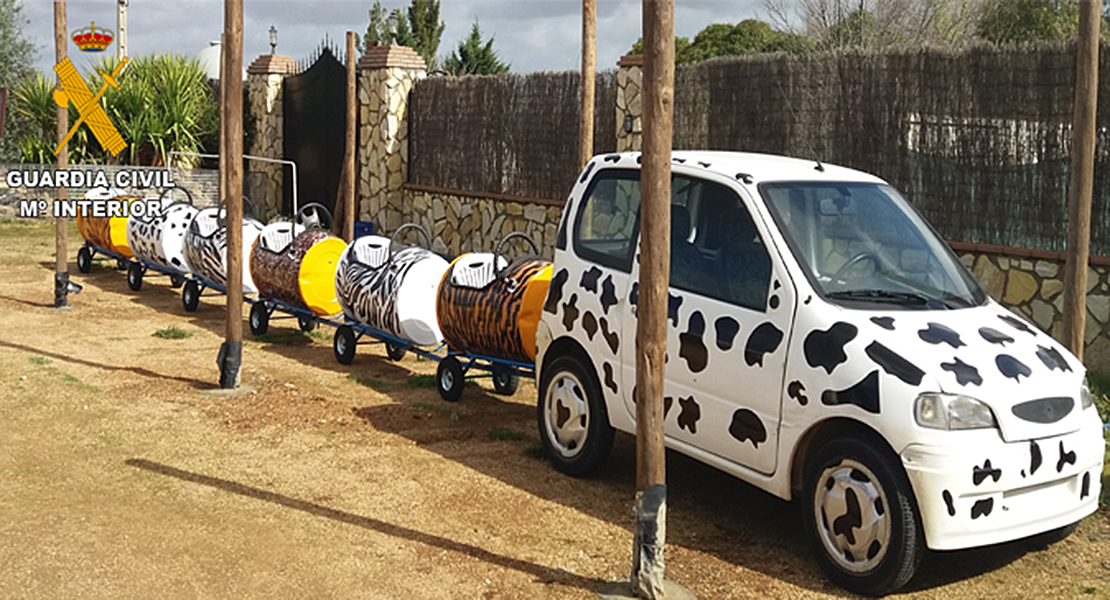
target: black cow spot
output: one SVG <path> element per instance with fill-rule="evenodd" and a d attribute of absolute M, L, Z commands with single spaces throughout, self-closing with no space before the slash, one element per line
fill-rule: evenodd
<path fill-rule="evenodd" d="M 615 331 L 610 332 L 608 322 L 603 316 L 600 320 L 601 330 L 603 336 L 612 353 L 616 355 L 619 348 L 619 334 Z"/>
<path fill-rule="evenodd" d="M 734 412 L 729 428 L 729 432 L 737 441 L 742 442 L 750 440 L 756 449 L 760 443 L 766 442 L 767 437 L 767 433 L 765 428 L 758 416 L 753 411 L 746 409 L 739 409 Z"/>
<path fill-rule="evenodd" d="M 829 375 L 840 364 L 846 362 L 847 358 L 844 348 L 846 344 L 856 337 L 858 330 L 856 326 L 845 322 L 837 322 L 826 331 L 814 330 L 807 334 L 803 346 L 805 358 L 811 368 L 823 367 Z"/>
<path fill-rule="evenodd" d="M 637 164 L 642 164 L 642 154 L 638 155 L 637 156 L 636 158 Z"/>
<path fill-rule="evenodd" d="M 672 157 L 672 161 L 680 164 L 684 164 L 687 160 L 684 158 Z"/>
<path fill-rule="evenodd" d="M 554 315 L 558 313 L 558 303 L 562 300 L 563 292 L 563 287 L 569 277 L 569 272 L 565 269 L 561 269 L 552 279 L 550 283 L 547 298 L 544 305 L 543 310 Z"/>
<path fill-rule="evenodd" d="M 589 162 L 580 178 L 579 183 L 584 183 L 587 179 L 589 175 L 595 167 L 595 162 Z"/>
<path fill-rule="evenodd" d="M 1009 325 L 1018 330 L 1035 336 L 1036 335 L 1035 331 L 1031 328 L 1022 320 L 1009 315 L 999 315 L 1000 319 Z"/>
<path fill-rule="evenodd" d="M 680 412 L 677 421 L 680 429 L 688 429 L 691 434 L 696 434 L 697 421 L 700 419 L 701 415 L 700 407 L 692 396 L 688 398 L 679 398 Z"/>
<path fill-rule="evenodd" d="M 556 248 L 560 250 L 566 250 L 567 244 L 567 224 L 568 218 L 564 216 L 561 220 L 557 233 Z M 572 210 L 573 210 L 571 201 L 569 198 L 567 202 L 566 214 L 571 214 Z"/>
<path fill-rule="evenodd" d="M 704 317 L 700 311 L 695 311 L 689 318 L 687 331 L 679 334 L 680 347 L 679 356 L 686 359 L 689 369 L 695 373 L 700 372 L 706 368 L 708 359 L 708 352 L 703 340 L 705 329 Z"/>
<path fill-rule="evenodd" d="M 804 406 L 808 404 L 808 399 L 804 393 L 806 387 L 799 381 L 793 381 L 788 386 L 787 391 L 789 397 L 797 401 L 800 405 Z"/>
<path fill-rule="evenodd" d="M 604 313 L 608 314 L 609 308 L 617 303 L 618 299 L 615 294 L 615 287 L 612 282 L 612 275 L 606 277 L 602 284 L 602 289 L 603 291 L 600 299 Z"/>
<path fill-rule="evenodd" d="M 765 354 L 774 353 L 782 340 L 784 334 L 773 323 L 765 322 L 755 328 L 747 340 L 745 351 L 745 361 L 748 366 L 753 366 L 757 364 L 762 367 Z"/>
<path fill-rule="evenodd" d="M 776 291 L 781 288 L 781 284 L 778 280 L 774 280 L 773 284 L 772 289 Z"/>
<path fill-rule="evenodd" d="M 848 404 L 853 404 L 871 413 L 879 414 L 880 410 L 879 401 L 879 385 L 878 370 L 874 370 L 861 380 L 847 389 L 841 391 L 829 390 L 823 391 L 821 397 L 822 403 L 830 406 Z"/>
<path fill-rule="evenodd" d="M 1082 500 L 1088 496 L 1090 492 L 1090 472 L 1085 472 L 1082 480 L 1080 494 L 1080 500 Z"/>
<path fill-rule="evenodd" d="M 670 409 L 673 404 L 673 397 L 666 396 L 668 397 L 664 397 L 664 420 L 668 414 Z"/>
<path fill-rule="evenodd" d="M 894 331 L 894 321 L 893 317 L 886 316 L 884 317 L 871 317 L 870 320 L 875 324 L 887 330 Z"/>
<path fill-rule="evenodd" d="M 908 384 L 916 386 L 920 384 L 924 375 L 923 371 L 898 354 L 878 342 L 873 342 L 865 348 L 866 354 L 887 373 L 896 377 Z"/>
<path fill-rule="evenodd" d="M 603 362 L 604 379 L 604 383 L 614 394 L 618 394 L 618 387 L 613 376 L 613 369 L 609 362 Z"/>
<path fill-rule="evenodd" d="M 1062 371 L 1072 371 L 1071 367 L 1062 355 L 1054 348 L 1038 345 L 1037 356 L 1048 369 L 1053 370 L 1058 369 Z"/>
<path fill-rule="evenodd" d="M 1073 451 L 1065 451 L 1063 441 L 1059 441 L 1059 451 L 1060 457 L 1056 465 L 1056 469 L 1058 473 L 1062 472 L 1065 464 L 1069 464 L 1074 465 L 1076 462 L 1076 453 Z"/>
<path fill-rule="evenodd" d="M 1005 377 L 1018 381 L 1022 375 L 1028 378 L 1031 373 L 1031 369 L 1016 358 L 1007 354 L 1000 354 L 994 359 L 999 370 Z"/>
<path fill-rule="evenodd" d="M 711 167 L 711 163 L 706 162 L 698 161 L 698 165 L 708 169 L 709 168 Z"/>
<path fill-rule="evenodd" d="M 593 293 L 598 293 L 597 283 L 602 272 L 598 267 L 594 266 L 588 271 L 583 273 L 580 282 L 580 286 L 586 290 Z"/>
<path fill-rule="evenodd" d="M 956 509 L 954 505 L 953 498 L 949 490 L 945 489 L 942 493 L 942 497 L 946 505 L 949 516 L 956 516 Z"/>
<path fill-rule="evenodd" d="M 564 315 L 562 322 L 569 333 L 573 329 L 574 324 L 580 312 L 576 306 L 576 304 L 578 297 L 576 293 L 570 297 L 569 302 L 562 304 Z"/>
<path fill-rule="evenodd" d="M 679 323 L 679 309 L 683 303 L 685 297 L 670 295 L 668 292 L 668 320 L 671 320 L 673 326 L 677 327 Z"/>
<path fill-rule="evenodd" d="M 715 323 L 716 335 L 716 343 L 719 349 L 726 352 L 732 348 L 734 339 L 740 329 L 740 325 L 736 320 L 728 316 L 717 318 Z"/>
<path fill-rule="evenodd" d="M 596 318 L 591 311 L 586 311 L 583 317 L 582 325 L 587 335 L 589 341 L 592 341 L 598 329 L 598 323 Z"/>
<path fill-rule="evenodd" d="M 1014 342 L 1013 338 L 992 328 L 987 327 L 983 327 L 978 330 L 981 337 L 989 343 L 1005 346 L 1005 344 Z"/>
<path fill-rule="evenodd" d="M 862 515 L 860 509 L 860 505 L 856 492 L 851 488 L 847 488 L 845 496 L 846 504 L 846 513 L 834 519 L 832 530 L 838 535 L 843 535 L 849 544 L 855 544 L 854 529 L 862 526 Z"/>
<path fill-rule="evenodd" d="M 746 173 L 738 173 L 737 173 L 734 178 L 744 183 L 749 185 L 753 183 L 753 179 L 751 175 Z"/>
<path fill-rule="evenodd" d="M 812 299 L 812 296 L 808 296 L 804 299 L 803 304 L 808 305 L 809 305 Z"/>
<path fill-rule="evenodd" d="M 921 339 L 927 343 L 934 344 L 946 343 L 955 349 L 966 344 L 960 338 L 959 334 L 953 330 L 941 324 L 930 322 L 927 328 L 919 331 L 918 334 Z"/>
<path fill-rule="evenodd" d="M 606 162 L 618 163 L 622 157 L 618 154 L 611 154 L 613 155 L 608 155 L 602 159 Z"/>
<path fill-rule="evenodd" d="M 769 305 L 772 310 L 777 309 L 780 304 L 780 300 L 778 295 L 772 295 L 769 301 Z"/>
<path fill-rule="evenodd" d="M 634 282 L 630 292 L 629 298 L 630 304 L 634 307 L 638 305 L 639 287 L 639 282 Z"/>
<path fill-rule="evenodd" d="M 1041 465 L 1043 461 L 1042 453 L 1036 441 L 1031 440 L 1030 443 L 1030 476 L 1034 475 Z"/>
<path fill-rule="evenodd" d="M 173 257 L 170 262 L 175 266 L 179 267 L 183 266 L 181 262 L 178 257 Z"/>
<path fill-rule="evenodd" d="M 976 368 L 961 361 L 958 357 L 954 357 L 954 362 L 950 363 L 941 363 L 941 368 L 946 371 L 952 372 L 955 376 L 958 384 L 963 385 L 972 384 L 977 386 L 982 384 L 982 378 Z"/>
<path fill-rule="evenodd" d="M 976 465 L 973 468 L 973 476 L 972 474 L 973 484 L 976 486 L 980 485 L 985 479 L 989 477 L 996 483 L 998 482 L 1002 474 L 1002 470 L 993 468 L 990 459 L 987 459 L 982 467 Z"/>
<path fill-rule="evenodd" d="M 973 520 L 978 518 L 981 516 L 989 516 L 993 508 L 993 498 L 985 498 L 987 499 L 982 499 L 975 502 L 971 509 L 971 517 Z"/>

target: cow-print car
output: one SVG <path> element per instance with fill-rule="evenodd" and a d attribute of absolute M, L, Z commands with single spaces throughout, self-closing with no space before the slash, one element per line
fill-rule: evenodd
<path fill-rule="evenodd" d="M 834 582 L 859 593 L 883 594 L 903 586 L 914 574 L 926 549 L 957 549 L 1034 536 L 1042 543 L 1064 537 L 1097 506 L 1103 455 L 1102 427 L 1086 387 L 1084 366 L 1055 340 L 993 302 L 935 232 L 889 184 L 868 174 L 811 161 L 737 153 L 677 152 L 673 155 L 667 350 L 663 400 L 666 446 L 710 464 L 787 500 L 799 494 L 804 521 L 819 562 Z M 635 342 L 640 246 L 639 231 L 640 155 L 627 153 L 594 157 L 575 184 L 558 229 L 552 280 L 537 338 L 539 387 L 538 424 L 544 449 L 557 470 L 580 477 L 604 462 L 616 430 L 635 432 Z"/>

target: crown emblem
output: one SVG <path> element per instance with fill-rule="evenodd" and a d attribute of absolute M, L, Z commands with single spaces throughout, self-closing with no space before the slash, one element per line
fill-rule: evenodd
<path fill-rule="evenodd" d="M 112 42 L 114 38 L 113 31 L 106 29 L 95 29 L 95 22 L 91 22 L 89 28 L 75 31 L 72 34 L 72 40 L 82 52 L 100 52 L 105 50 Z"/>

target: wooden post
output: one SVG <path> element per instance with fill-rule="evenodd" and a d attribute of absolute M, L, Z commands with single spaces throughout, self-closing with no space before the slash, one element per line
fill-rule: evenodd
<path fill-rule="evenodd" d="M 579 169 L 583 168 L 593 155 L 594 135 L 596 49 L 596 0 L 583 0 L 581 95 L 580 119 L 579 156 Z"/>
<path fill-rule="evenodd" d="M 344 198 L 342 224 L 343 224 L 341 237 L 350 244 L 354 238 L 354 223 L 357 215 L 356 178 L 356 155 L 358 107 L 357 100 L 357 76 L 355 46 L 355 32 L 348 31 L 346 35 L 347 49 L 347 66 L 346 145 L 342 184 L 343 190 L 341 194 Z"/>
<path fill-rule="evenodd" d="M 674 81 L 674 0 L 643 0 L 644 73 L 643 78 L 643 148 L 641 182 L 641 235 L 639 285 L 640 290 L 636 340 L 636 420 L 638 513 L 632 577 L 633 589 L 639 596 L 654 599 L 663 598 L 665 526 L 665 455 L 663 421 L 663 383 L 666 343 L 666 324 L 670 262 L 671 157 L 672 144 Z"/>
<path fill-rule="evenodd" d="M 221 145 L 227 153 L 221 153 L 220 161 L 224 166 L 226 177 L 224 193 L 227 234 L 227 285 L 226 338 L 218 356 L 221 388 L 229 389 L 239 387 L 242 356 L 243 252 L 243 133 L 242 110 L 242 45 L 243 23 L 242 0 L 225 0 L 224 71 L 221 81 L 224 99 L 226 125 L 222 128 L 224 141 Z"/>
<path fill-rule="evenodd" d="M 55 241 L 56 269 L 54 281 L 54 308 L 66 307 L 69 288 L 68 255 L 68 218 L 55 218 Z M 56 1 L 54 5 L 54 19 L 56 63 L 63 61 L 67 56 L 68 35 L 67 30 L 66 2 Z M 68 134 L 69 124 L 69 108 L 68 103 L 64 106 L 57 106 L 56 120 L 57 143 L 61 144 Z M 68 142 L 56 156 L 56 169 L 62 171 L 68 168 L 68 153 L 69 147 Z M 56 188 L 56 196 L 57 200 L 66 200 L 68 196 L 67 188 Z M 61 89 L 61 81 L 58 77 L 58 89 Z"/>
<path fill-rule="evenodd" d="M 1087 276 L 1089 256 L 1091 208 L 1092 203 L 1098 81 L 1098 53 L 1100 18 L 1100 5 L 1093 0 L 1081 0 L 1079 38 L 1077 45 L 1075 99 L 1073 123 L 1073 145 L 1070 168 L 1069 203 L 1069 220 L 1064 288 L 1064 314 L 1063 341 L 1077 358 L 1083 359 L 1085 335 Z"/>

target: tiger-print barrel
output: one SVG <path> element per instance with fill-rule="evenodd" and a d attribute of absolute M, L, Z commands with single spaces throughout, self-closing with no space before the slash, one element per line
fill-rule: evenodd
<path fill-rule="evenodd" d="M 525 362 L 532 360 L 522 344 L 519 320 L 522 301 L 528 282 L 551 263 L 541 259 L 523 259 L 509 265 L 499 278 L 485 288 L 479 289 L 456 286 L 451 283 L 451 274 L 460 260 L 456 259 L 442 280 L 437 299 L 437 318 L 444 339 L 453 351 Z"/>
<path fill-rule="evenodd" d="M 261 296 L 283 302 L 301 308 L 307 308 L 301 296 L 299 278 L 300 266 L 307 252 L 318 242 L 331 236 L 327 231 L 319 229 L 310 229 L 299 234 L 285 250 L 277 253 L 261 247 L 260 241 L 256 241 L 250 255 L 250 264 L 251 274 Z"/>

